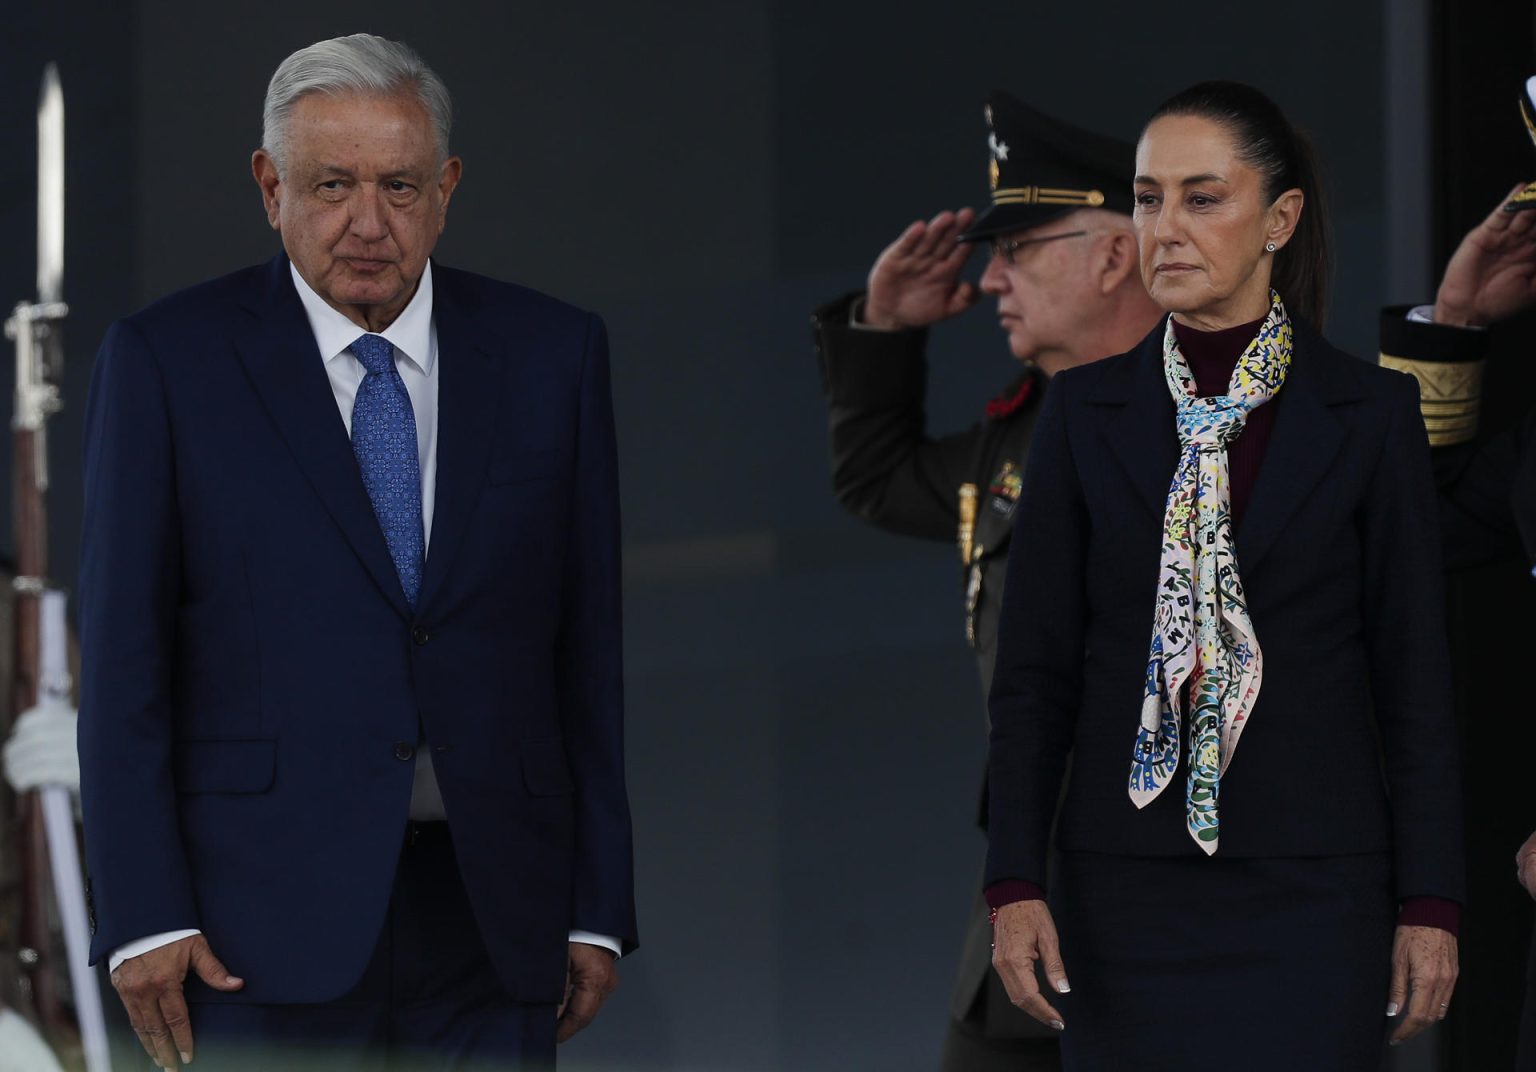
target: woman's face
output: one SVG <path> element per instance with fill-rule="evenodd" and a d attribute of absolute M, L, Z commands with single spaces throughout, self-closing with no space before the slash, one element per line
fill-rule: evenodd
<path fill-rule="evenodd" d="M 1286 190 L 1272 204 L 1265 202 L 1262 174 L 1239 159 L 1230 136 L 1222 125 L 1200 116 L 1163 116 L 1148 126 L 1137 146 L 1134 219 L 1143 282 L 1154 300 L 1184 323 L 1207 331 L 1249 322 L 1266 316 L 1273 255 L 1264 249 L 1268 242 L 1281 248 L 1290 238 L 1303 207 L 1300 189 Z"/>

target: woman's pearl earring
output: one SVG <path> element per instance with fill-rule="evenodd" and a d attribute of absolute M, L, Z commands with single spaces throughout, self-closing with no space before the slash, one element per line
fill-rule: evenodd
<path fill-rule="evenodd" d="M 1271 253 L 1275 252 L 1277 248 L 1275 243 L 1271 242 L 1268 242 L 1265 247 L 1266 251 Z"/>

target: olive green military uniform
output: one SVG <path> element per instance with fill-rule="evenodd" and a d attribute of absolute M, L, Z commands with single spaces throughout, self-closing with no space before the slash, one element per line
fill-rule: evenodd
<path fill-rule="evenodd" d="M 1045 385 L 1044 378 L 1029 369 L 1000 396 L 999 407 L 1008 412 L 987 418 L 960 432 L 932 438 L 925 427 L 926 330 L 878 331 L 851 324 L 850 311 L 864 296 L 855 292 L 816 310 L 813 321 L 823 386 L 828 401 L 833 485 L 839 502 L 859 517 L 891 532 L 961 544 L 962 487 L 974 489 L 974 518 L 967 561 L 956 558 L 957 589 L 963 611 L 955 617 L 957 638 L 964 633 L 976 655 L 984 699 L 995 664 L 998 612 L 1028 444 Z M 952 1023 L 944 1060 L 946 1072 L 1059 1068 L 1054 1032 L 1013 1007 L 990 963 L 991 931 L 986 907 L 978 890 L 950 1003 Z M 978 701 L 978 731 L 985 732 L 985 704 Z"/>

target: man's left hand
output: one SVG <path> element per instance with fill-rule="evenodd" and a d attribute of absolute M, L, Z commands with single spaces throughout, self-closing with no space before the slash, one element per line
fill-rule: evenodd
<path fill-rule="evenodd" d="M 1536 833 L 1533 833 L 1522 845 L 1516 855 L 1517 878 L 1520 883 L 1532 897 L 1536 899 Z"/>
<path fill-rule="evenodd" d="M 610 951 L 594 945 L 572 942 L 569 946 L 568 974 L 566 996 L 557 1013 L 557 1042 L 563 1043 L 590 1024 L 607 998 L 619 986 L 619 976 L 615 963 L 616 958 Z"/>
<path fill-rule="evenodd" d="M 1458 973 L 1458 944 L 1455 936 L 1440 928 L 1421 926 L 1397 926 L 1392 957 L 1388 1017 L 1400 1017 L 1399 1025 L 1389 1038 L 1392 1045 L 1403 1042 L 1446 1016 Z"/>

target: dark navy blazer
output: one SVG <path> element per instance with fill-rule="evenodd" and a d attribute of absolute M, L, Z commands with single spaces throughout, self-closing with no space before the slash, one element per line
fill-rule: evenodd
<path fill-rule="evenodd" d="M 1319 856 L 1392 851 L 1398 895 L 1464 899 L 1457 749 L 1442 605 L 1441 562 L 1435 493 L 1415 380 L 1349 357 L 1297 322 L 1293 366 L 1279 397 L 1272 436 L 1236 541 L 1237 557 L 1264 663 L 1261 693 L 1220 788 L 1220 848 L 1224 856 Z M 1036 428 L 1018 514 L 1031 520 L 1013 538 L 991 694 L 989 881 L 1043 879 L 1051 823 L 1069 753 L 1072 770 L 1056 836 L 1062 848 L 1134 855 L 1201 854 L 1184 829 L 1184 769 L 1155 802 L 1138 811 L 1126 792 L 1152 627 L 1164 507 L 1178 452 L 1174 406 L 1163 376 L 1161 324 L 1132 352 L 1055 376 Z"/>
<path fill-rule="evenodd" d="M 499 975 L 518 1001 L 557 1002 L 564 994 L 567 931 L 578 928 L 635 941 L 630 823 L 623 772 L 617 473 L 605 329 L 597 317 L 526 289 L 434 265 L 434 314 L 441 361 L 434 524 L 416 613 L 408 609 L 285 258 L 275 260 L 171 296 L 110 328 L 96 363 L 87 414 L 86 504 L 80 585 L 82 802 L 96 925 L 92 957 L 153 933 L 196 926 L 246 987 L 237 1000 L 302 1003 L 337 998 L 359 978 L 382 926 L 406 819 L 419 726 L 425 730 L 477 922 Z"/>

